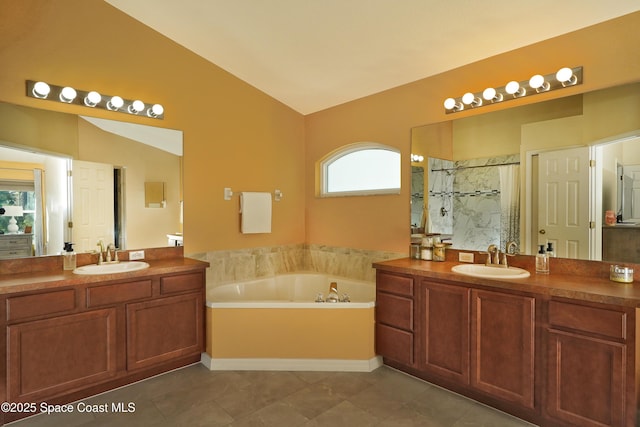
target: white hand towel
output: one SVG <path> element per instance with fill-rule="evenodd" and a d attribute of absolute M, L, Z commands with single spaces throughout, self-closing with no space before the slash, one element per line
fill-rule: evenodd
<path fill-rule="evenodd" d="M 240 192 L 240 199 L 241 227 L 241 232 L 246 234 L 257 233 L 271 233 L 272 201 L 270 193 L 264 192 Z"/>

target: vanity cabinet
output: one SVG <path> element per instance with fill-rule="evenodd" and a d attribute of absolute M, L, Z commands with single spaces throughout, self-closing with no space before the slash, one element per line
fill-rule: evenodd
<path fill-rule="evenodd" d="M 17 324 L 8 327 L 8 371 L 7 392 L 8 402 L 34 402 L 112 378 L 116 375 L 116 309 L 97 310 Z"/>
<path fill-rule="evenodd" d="M 383 263 L 403 265 L 399 272 L 377 267 L 378 304 L 376 326 L 377 349 L 386 364 L 540 425 L 551 426 L 636 426 L 640 380 L 638 360 L 640 345 L 638 326 L 640 308 L 604 302 L 553 296 L 543 292 L 528 292 L 523 284 L 505 287 L 503 282 L 495 283 L 472 280 L 468 282 L 458 276 L 447 277 L 437 265 L 433 276 L 423 270 L 413 275 L 404 265 L 413 262 L 400 260 Z M 546 276 L 536 283 L 539 291 L 549 282 Z M 575 293 L 580 285 L 570 281 L 567 285 Z M 635 292 L 630 288 L 625 288 L 624 292 Z"/>
<path fill-rule="evenodd" d="M 412 368 L 415 364 L 414 306 L 414 278 L 410 276 L 390 274 L 378 272 L 376 282 L 376 331 L 375 336 L 376 352 L 386 358 Z"/>
<path fill-rule="evenodd" d="M 205 269 L 194 271 L 140 277 L 85 284 L 70 287 L 3 295 L 0 304 L 0 315 L 3 322 L 2 333 L 6 336 L 4 400 L 11 402 L 34 402 L 64 403 L 94 394 L 172 369 L 199 361 L 204 347 L 204 295 Z M 20 414 L 6 414 L 5 421 L 20 418 Z"/>
<path fill-rule="evenodd" d="M 420 284 L 420 335 L 421 339 L 419 368 L 425 372 L 452 381 L 459 385 L 468 386 L 487 395 L 520 405 L 530 409 L 534 409 L 534 356 L 535 334 L 535 299 L 531 297 L 473 289 L 463 286 L 446 284 L 423 279 Z"/>
<path fill-rule="evenodd" d="M 465 287 L 450 285 L 424 279 L 420 282 L 419 299 L 421 307 L 419 318 L 421 342 L 419 356 L 419 369 L 434 375 L 463 384 L 469 384 L 469 376 L 470 366 L 469 362 L 470 328 L 469 318 L 470 314 L 470 289 Z"/>
<path fill-rule="evenodd" d="M 633 314 L 629 309 L 579 304 L 574 302 L 553 300 L 548 305 L 548 327 L 546 331 L 547 351 L 547 384 L 545 409 L 548 414 L 571 425 L 592 426 L 623 426 L 632 424 L 635 414 L 635 399 L 625 399 L 627 392 L 635 380 L 633 370 L 634 362 L 632 352 L 627 343 L 628 337 L 635 335 L 634 325 L 629 322 Z"/>
<path fill-rule="evenodd" d="M 533 297 L 490 291 L 472 289 L 471 294 L 472 301 L 471 332 L 471 386 L 488 394 L 508 402 L 512 402 L 524 408 L 534 409 L 534 389 L 535 377 L 534 372 L 535 350 L 535 301 Z"/>

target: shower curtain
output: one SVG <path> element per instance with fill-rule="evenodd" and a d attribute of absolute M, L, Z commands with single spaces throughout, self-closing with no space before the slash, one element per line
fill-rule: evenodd
<path fill-rule="evenodd" d="M 500 247 L 506 249 L 507 242 L 514 241 L 520 246 L 520 190 L 519 165 L 506 165 L 499 167 L 500 185 L 501 221 L 500 234 Z"/>

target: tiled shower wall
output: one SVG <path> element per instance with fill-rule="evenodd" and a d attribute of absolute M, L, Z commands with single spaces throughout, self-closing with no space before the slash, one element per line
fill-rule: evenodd
<path fill-rule="evenodd" d="M 210 266 L 207 271 L 207 285 L 208 289 L 224 284 L 272 276 L 279 274 L 306 271 L 318 272 L 345 277 L 358 280 L 375 281 L 375 271 L 372 267 L 372 262 L 404 257 L 408 254 L 315 245 L 297 244 L 271 247 L 264 247 L 234 250 L 216 251 L 187 255 L 188 257 L 209 262 Z"/>

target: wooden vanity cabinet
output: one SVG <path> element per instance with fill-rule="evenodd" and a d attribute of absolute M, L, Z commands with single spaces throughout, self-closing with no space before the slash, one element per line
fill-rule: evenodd
<path fill-rule="evenodd" d="M 634 389 L 635 375 L 634 349 L 628 345 L 628 339 L 635 336 L 634 309 L 620 307 L 580 304 L 571 301 L 551 300 L 548 304 L 548 327 L 546 331 L 547 357 L 547 376 L 545 410 L 548 415 L 564 422 L 568 425 L 594 426 L 621 426 L 634 425 L 636 406 Z"/>
<path fill-rule="evenodd" d="M 427 374 L 436 376 L 504 401 L 517 404 L 528 409 L 534 409 L 534 393 L 535 299 L 531 297 L 473 289 L 464 286 L 441 283 L 424 279 L 420 282 L 419 301 L 419 323 L 420 345 L 419 368 Z"/>
<path fill-rule="evenodd" d="M 414 320 L 414 277 L 378 272 L 376 280 L 376 325 L 375 338 L 376 352 L 384 358 L 401 364 L 407 367 L 415 367 L 415 349 Z"/>
<path fill-rule="evenodd" d="M 499 289 L 420 276 L 377 270 L 377 295 L 376 348 L 387 364 L 540 425 L 551 426 L 619 427 L 636 425 L 640 380 L 636 358 L 640 354 L 637 323 L 640 319 L 636 308 Z"/>
<path fill-rule="evenodd" d="M 132 280 L 111 281 L 52 290 L 35 291 L 6 295 L 1 298 L 2 333 L 6 338 L 4 400 L 11 402 L 68 402 L 135 381 L 171 369 L 199 361 L 204 347 L 204 293 L 205 273 L 203 269 L 191 272 L 143 277 Z M 31 414 L 6 414 L 4 422 Z"/>
<path fill-rule="evenodd" d="M 421 341 L 418 359 L 419 369 L 434 375 L 463 384 L 469 384 L 470 330 L 469 318 L 470 314 L 470 289 L 465 287 L 450 285 L 423 279 L 420 283 L 419 290 L 419 328 Z"/>
<path fill-rule="evenodd" d="M 527 296 L 473 289 L 471 293 L 472 304 L 471 327 L 471 387 L 508 402 L 512 402 L 526 409 L 534 409 L 535 403 L 534 395 L 535 373 L 535 298 Z"/>

